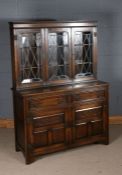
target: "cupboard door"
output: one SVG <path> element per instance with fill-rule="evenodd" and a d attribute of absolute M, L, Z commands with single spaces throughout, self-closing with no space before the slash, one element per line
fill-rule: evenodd
<path fill-rule="evenodd" d="M 33 29 L 19 29 L 15 31 L 15 64 L 16 68 L 15 70 L 17 74 L 16 75 L 16 82 L 17 86 L 21 87 L 36 85 L 39 83 L 42 83 L 44 79 L 44 68 L 45 70 L 44 61 L 44 38 L 44 33 L 43 29 L 37 29 L 39 30 Z"/>
<path fill-rule="evenodd" d="M 88 138 L 91 139 L 95 136 L 97 137 L 98 136 L 104 135 L 105 131 L 104 130 L 105 121 L 104 123 L 104 115 L 103 106 L 95 106 L 91 108 L 79 109 L 75 109 L 74 112 L 74 127 L 73 132 L 74 130 L 73 137 L 73 141 L 79 143 Z"/>
<path fill-rule="evenodd" d="M 72 63 L 73 75 L 74 79 L 78 81 L 82 78 L 83 79 L 93 78 L 95 76 L 96 72 L 96 28 L 73 28 L 72 31 L 72 44 L 73 58 Z"/>
<path fill-rule="evenodd" d="M 69 140 L 68 135 L 69 137 L 69 131 L 67 127 L 66 128 L 68 118 L 68 114 L 66 110 L 64 109 L 52 109 L 54 110 L 49 110 L 31 111 L 29 114 L 29 118 L 27 119 L 32 121 L 28 122 L 28 136 L 31 136 L 29 137 L 28 138 L 28 143 L 33 149 L 33 153 L 36 154 L 42 154 L 57 151 L 55 150 L 65 149 L 67 146 Z"/>
<path fill-rule="evenodd" d="M 47 80 L 51 83 L 55 82 L 56 83 L 60 83 L 68 81 L 71 81 L 71 45 L 71 32 L 69 28 L 51 28 L 53 29 L 48 29 L 46 30 L 47 46 Z"/>

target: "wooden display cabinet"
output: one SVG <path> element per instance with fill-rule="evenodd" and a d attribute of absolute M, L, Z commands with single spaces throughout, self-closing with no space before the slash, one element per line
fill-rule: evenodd
<path fill-rule="evenodd" d="M 45 154 L 79 146 L 81 145 L 99 142 L 101 143 L 108 144 L 108 84 L 97 80 L 97 26 L 96 22 L 83 21 L 69 22 L 45 21 L 29 21 L 27 22 L 11 22 L 10 25 L 11 40 L 12 60 L 13 82 L 13 97 L 14 105 L 15 127 L 15 136 L 16 150 L 24 153 L 27 164 L 33 162 L 37 156 L 40 156 Z"/>

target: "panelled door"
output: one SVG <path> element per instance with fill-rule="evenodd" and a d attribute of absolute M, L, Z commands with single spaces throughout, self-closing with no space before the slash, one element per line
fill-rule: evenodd
<path fill-rule="evenodd" d="M 104 106 L 102 104 L 98 104 L 98 105 L 93 102 L 93 103 L 87 106 L 89 106 L 88 108 L 80 107 L 82 108 L 78 107 L 74 108 L 73 113 L 74 122 L 73 133 L 73 143 L 79 144 L 88 139 L 89 139 L 89 141 L 93 139 L 98 139 L 98 137 L 103 136 L 104 136 L 106 131 L 105 130 L 105 120 L 104 122 L 105 115 Z"/>
<path fill-rule="evenodd" d="M 27 144 L 31 146 L 32 149 L 34 154 L 40 154 L 52 152 L 55 150 L 59 150 L 64 149 L 72 142 L 72 132 L 70 124 L 71 124 L 71 110 L 67 110 L 69 109 L 67 101 L 68 101 L 68 97 L 64 95 L 58 95 L 50 96 L 45 98 L 44 95 L 39 96 L 29 97 L 27 101 L 28 105 L 28 115 L 26 120 L 27 122 L 27 129 L 28 137 Z"/>

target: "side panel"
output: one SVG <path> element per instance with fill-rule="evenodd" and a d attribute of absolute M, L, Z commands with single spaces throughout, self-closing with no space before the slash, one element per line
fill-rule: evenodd
<path fill-rule="evenodd" d="M 14 105 L 15 111 L 15 139 L 16 147 L 16 151 L 22 150 L 25 154 L 25 143 L 26 145 L 25 140 L 25 126 L 24 111 L 24 100 L 21 96 L 16 93 L 14 97 L 15 103 L 14 102 L 15 107 Z"/>

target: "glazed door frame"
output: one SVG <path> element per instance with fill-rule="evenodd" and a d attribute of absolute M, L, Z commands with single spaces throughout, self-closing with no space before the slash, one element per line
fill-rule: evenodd
<path fill-rule="evenodd" d="M 58 28 L 57 27 L 55 28 L 46 28 L 45 31 L 45 39 L 46 43 L 45 41 L 46 57 L 46 74 L 47 72 L 46 76 L 47 84 L 58 84 L 71 83 L 72 81 L 71 77 L 72 78 L 71 61 L 72 57 L 71 50 L 71 28 L 60 28 L 62 27 Z M 54 47 L 57 47 L 55 48 L 51 50 L 54 51 L 54 49 L 56 49 L 57 52 L 61 50 L 62 49 L 63 54 L 61 53 L 63 55 L 64 61 L 63 59 L 64 63 L 66 60 L 66 65 L 65 63 L 63 64 L 68 66 L 68 73 L 67 78 L 63 77 L 65 78 L 60 78 L 60 77 L 59 75 L 59 79 L 54 78 L 53 80 L 49 80 L 49 69 L 48 65 L 49 65 L 48 61 L 49 57 L 49 48 L 51 47 L 49 42 L 49 36 L 51 33 L 54 34 L 56 34 L 57 40 L 58 38 L 62 33 L 62 36 L 65 37 L 67 38 L 63 38 L 62 42 L 66 42 L 68 43 L 63 43 L 61 46 L 59 42 L 59 46 L 54 40 Z M 55 63 L 57 62 L 57 66 L 59 66 L 57 60 L 59 56 L 61 59 L 60 55 L 57 54 L 56 60 Z M 54 71 L 56 68 L 57 67 L 54 67 Z M 65 36 L 63 36 L 64 34 Z M 65 57 L 66 55 L 66 59 Z M 67 33 L 67 36 L 66 35 Z"/>
<path fill-rule="evenodd" d="M 97 48 L 96 50 L 97 44 L 97 39 L 96 34 L 97 36 L 97 31 L 96 27 L 70 27 L 66 28 L 60 27 L 59 28 L 55 27 L 56 28 L 40 28 L 30 29 L 32 28 L 26 29 L 14 29 L 14 57 L 13 64 L 15 68 L 14 69 L 14 86 L 18 88 L 29 88 L 38 86 L 42 85 L 61 84 L 76 82 L 84 80 L 89 80 L 94 79 L 96 78 L 96 74 L 97 68 L 96 70 L 97 60 Z M 42 53 L 42 81 L 39 82 L 21 83 L 20 76 L 21 78 L 20 71 L 20 51 L 19 47 L 20 47 L 17 40 L 18 35 L 29 35 L 35 32 L 40 33 L 42 41 L 41 49 L 42 49 L 41 53 Z M 75 78 L 75 47 L 74 45 L 75 41 L 74 36 L 75 32 L 90 32 L 92 36 L 92 58 L 91 62 L 93 70 L 93 75 L 91 76 L 83 76 Z M 59 69 L 60 67 L 60 73 L 62 69 L 65 73 L 61 76 L 57 76 L 57 80 L 55 78 L 51 80 L 49 77 L 49 56 L 55 60 L 55 65 L 56 63 L 58 68 L 57 68 L 53 65 L 54 66 L 51 70 L 52 76 L 53 74 L 53 70 L 55 73 L 55 69 Z M 62 39 L 63 44 L 61 46 L 59 40 L 59 45 L 58 45 L 54 48 L 53 46 L 52 49 L 49 49 L 49 43 L 50 45 L 49 39 L 49 35 L 53 33 L 57 34 L 57 39 L 59 35 L 62 35 L 63 41 Z M 57 53 L 56 60 L 57 59 L 63 57 L 62 61 L 66 62 L 64 65 L 63 63 L 59 66 L 57 60 L 56 62 L 55 57 L 55 56 Z M 54 52 L 51 57 L 51 52 L 48 51 L 51 50 Z M 56 49 L 56 53 L 54 51 L 54 49 Z M 62 64 L 63 65 L 65 66 L 63 68 Z M 67 42 L 66 44 L 64 43 Z"/>
<path fill-rule="evenodd" d="M 74 80 L 73 81 L 75 82 L 80 81 L 96 79 L 97 73 L 97 47 L 96 49 L 97 45 L 97 28 L 95 27 L 76 27 L 72 28 L 72 75 Z M 91 76 L 87 75 L 89 76 L 82 75 L 84 76 L 77 76 L 79 77 L 75 78 L 76 73 L 75 75 L 76 70 L 75 65 L 76 65 L 75 62 L 76 58 L 74 57 L 76 57 L 75 46 L 75 32 L 81 32 L 82 34 L 81 39 L 81 41 L 82 39 L 81 44 L 79 40 L 79 44 L 82 48 L 81 54 L 83 54 L 83 48 L 85 47 L 85 44 L 83 40 L 83 33 L 87 32 L 91 33 L 91 35 L 92 39 L 91 37 L 92 42 L 87 44 L 86 45 L 88 45 L 90 47 L 91 44 L 92 48 L 91 47 L 92 56 L 91 61 L 93 72 Z M 83 58 L 81 59 L 85 59 L 83 57 L 85 56 L 81 55 L 79 55 Z M 81 64 L 83 64 L 82 62 Z M 76 45 L 77 47 L 77 44 Z"/>
<path fill-rule="evenodd" d="M 43 28 L 37 29 L 33 29 L 29 28 L 31 29 L 15 29 L 14 32 L 14 64 L 13 62 L 15 69 L 14 68 L 15 79 L 15 83 L 14 83 L 17 88 L 29 88 L 39 86 L 42 84 L 45 79 L 45 66 L 44 59 L 45 61 L 44 48 L 44 30 Z M 34 59 L 33 60 L 32 62 L 36 62 L 38 60 L 35 60 L 37 55 L 36 55 L 37 53 L 34 54 L 32 50 L 33 48 L 37 49 L 38 47 L 38 51 L 35 52 L 39 52 L 39 57 L 36 59 L 40 59 L 41 62 L 36 66 L 42 66 L 39 68 L 41 72 L 38 73 L 42 76 L 42 80 L 40 76 L 40 81 L 30 82 L 32 81 L 28 82 L 22 83 L 21 76 L 22 78 L 21 68 L 20 68 L 22 60 L 22 54 L 21 47 L 25 49 L 26 53 L 24 64 L 26 64 L 27 61 L 29 63 L 27 63 L 29 67 L 27 68 L 32 69 L 34 69 L 30 67 L 32 66 L 33 67 L 30 62 L 30 60 L 26 60 L 30 58 L 30 53 Z M 40 34 L 41 40 L 38 40 L 38 37 L 36 42 L 38 42 L 39 46 L 37 46 L 37 45 L 33 47 L 33 46 L 29 44 L 31 44 L 31 37 L 35 34 Z M 23 43 L 25 39 L 25 46 L 19 46 L 21 45 L 19 40 L 20 40 L 20 36 Z M 28 77 L 30 75 L 31 73 L 28 73 Z M 34 41 L 34 40 L 32 41 L 33 43 Z M 41 53 L 41 58 L 40 56 Z M 25 69 L 26 71 L 26 66 Z M 26 46 L 27 45 L 29 46 Z M 26 79 L 25 80 L 26 82 Z"/>

